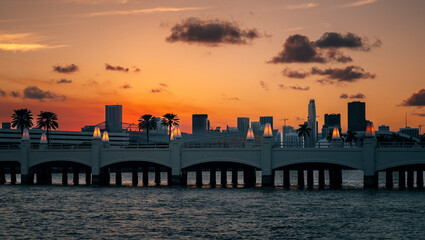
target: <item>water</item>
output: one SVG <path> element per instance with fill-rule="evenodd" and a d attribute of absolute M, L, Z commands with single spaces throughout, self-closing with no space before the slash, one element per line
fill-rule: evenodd
<path fill-rule="evenodd" d="M 358 173 L 352 171 L 352 175 L 344 174 L 344 185 L 354 184 L 350 189 L 338 190 L 283 190 L 278 188 L 224 189 L 149 187 L 110 187 L 78 186 L 36 186 L 6 185 L 0 186 L 0 238 L 24 238 L 89 239 L 96 238 L 119 239 L 130 238 L 134 239 L 149 238 L 159 239 L 204 238 L 218 238 L 222 239 L 239 238 L 258 239 L 311 238 L 334 239 L 387 238 L 422 238 L 425 227 L 425 195 L 423 191 L 368 190 L 359 189 L 354 186 L 360 182 Z M 123 182 L 131 182 L 131 175 L 127 176 L 123 173 Z"/>

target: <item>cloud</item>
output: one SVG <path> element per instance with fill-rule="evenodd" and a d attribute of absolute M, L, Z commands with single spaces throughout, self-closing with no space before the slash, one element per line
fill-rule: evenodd
<path fill-rule="evenodd" d="M 348 97 L 348 95 L 344 93 L 340 95 L 340 98 L 343 99 L 347 99 Z"/>
<path fill-rule="evenodd" d="M 317 7 L 319 4 L 312 2 L 308 2 L 310 3 L 304 3 L 292 5 L 287 5 L 285 9 L 290 10 L 307 9 L 315 7 Z"/>
<path fill-rule="evenodd" d="M 376 75 L 368 72 L 365 72 L 364 69 L 358 66 L 348 66 L 344 68 L 330 68 L 323 70 L 319 69 L 315 67 L 312 68 L 311 73 L 312 75 L 316 75 L 327 76 L 327 79 L 325 79 L 317 80 L 317 82 L 324 84 L 331 84 L 335 83 L 335 81 L 339 83 L 346 82 L 355 82 L 359 80 L 360 79 L 374 79 Z"/>
<path fill-rule="evenodd" d="M 315 46 L 314 42 L 312 42 L 305 36 L 297 34 L 288 37 L 285 42 L 283 46 L 283 50 L 276 56 L 271 59 L 268 63 L 326 63 L 330 61 L 343 62 L 348 62 L 353 60 L 349 57 L 345 56 L 341 52 L 334 49 L 326 50 L 322 50 Z"/>
<path fill-rule="evenodd" d="M 132 66 L 133 70 L 133 72 L 140 72 L 141 71 L 140 68 L 136 67 L 137 66 Z"/>
<path fill-rule="evenodd" d="M 113 71 L 117 71 L 128 72 L 129 70 L 130 69 L 125 67 L 119 66 L 113 66 L 109 64 L 105 63 L 105 69 L 108 70 Z"/>
<path fill-rule="evenodd" d="M 124 84 L 124 85 L 120 87 L 124 89 L 128 89 L 132 88 L 131 85 L 127 84 Z"/>
<path fill-rule="evenodd" d="M 140 14 L 165 13 L 166 12 L 179 12 L 186 11 L 203 10 L 208 8 L 210 7 L 196 7 L 176 8 L 172 8 L 156 7 L 158 8 L 140 9 L 131 10 L 113 11 L 107 11 L 90 13 L 85 16 L 91 17 L 112 16 L 135 15 Z"/>
<path fill-rule="evenodd" d="M 363 94 L 361 93 L 357 93 L 359 94 L 350 95 L 350 97 L 348 98 L 353 99 L 363 99 L 367 97 Z"/>
<path fill-rule="evenodd" d="M 12 91 L 10 94 L 11 96 L 16 98 L 20 97 L 20 93 L 18 92 Z"/>
<path fill-rule="evenodd" d="M 36 99 L 40 101 L 43 101 L 47 99 L 55 101 L 65 101 L 66 99 L 65 95 L 59 96 L 52 92 L 48 91 L 44 91 L 39 88 L 36 86 L 28 86 L 28 87 L 24 89 L 24 97 L 22 98 L 32 99 Z"/>
<path fill-rule="evenodd" d="M 63 65 L 57 65 L 52 67 L 55 72 L 68 74 L 76 72 L 80 69 L 79 68 L 77 65 L 73 64 L 69 65 L 61 66 Z"/>
<path fill-rule="evenodd" d="M 425 89 L 422 89 L 418 91 L 420 92 L 414 93 L 407 99 L 403 101 L 402 106 L 416 106 L 421 107 L 425 106 Z"/>
<path fill-rule="evenodd" d="M 374 47 L 378 47 L 381 45 L 381 41 L 379 39 L 374 42 L 376 43 L 370 44 L 368 41 L 368 39 L 359 37 L 358 35 L 349 32 L 345 35 L 340 33 L 334 32 L 325 32 L 320 39 L 314 42 L 315 45 L 320 48 L 348 48 L 358 50 L 368 51 Z"/>
<path fill-rule="evenodd" d="M 1 97 L 5 97 L 6 96 L 6 92 L 0 89 L 0 95 Z"/>
<path fill-rule="evenodd" d="M 72 80 L 64 79 L 59 79 L 61 80 L 57 80 L 56 83 L 59 84 L 65 84 L 72 83 Z"/>
<path fill-rule="evenodd" d="M 300 71 L 290 70 L 289 68 L 285 68 L 282 72 L 283 75 L 288 77 L 291 78 L 303 79 L 308 76 L 311 74 L 308 72 L 304 72 Z"/>
<path fill-rule="evenodd" d="M 154 93 L 160 93 L 163 91 L 159 88 L 155 88 L 157 89 L 151 89 L 151 92 Z"/>
<path fill-rule="evenodd" d="M 264 81 L 260 81 L 259 83 L 262 88 L 267 91 L 269 90 L 268 84 Z"/>
<path fill-rule="evenodd" d="M 34 50 L 51 49 L 65 47 L 69 47 L 66 45 L 53 45 L 43 44 L 39 43 L 40 40 L 45 38 L 38 37 L 31 33 L 23 33 L 9 34 L 0 34 L 0 50 L 7 51 L 19 52 L 36 51 Z"/>
<path fill-rule="evenodd" d="M 297 85 L 293 86 L 289 86 L 290 89 L 295 90 L 306 91 L 310 89 L 310 87 L 309 86 L 303 87 L 301 87 Z"/>
<path fill-rule="evenodd" d="M 260 37 L 260 36 L 256 29 L 242 29 L 237 23 L 224 20 L 214 19 L 216 20 L 201 20 L 197 18 L 189 18 L 171 28 L 171 35 L 166 38 L 166 41 L 171 42 L 175 42 L 180 41 L 190 43 L 194 43 L 203 44 L 209 46 L 217 46 L 220 44 L 236 44 L 241 45 L 246 44 L 256 38 Z"/>
<path fill-rule="evenodd" d="M 418 113 L 415 112 L 411 114 L 414 115 L 421 117 L 425 117 L 425 113 Z"/>
<path fill-rule="evenodd" d="M 164 83 L 159 83 L 160 86 L 164 87 L 168 87 L 168 85 Z"/>
<path fill-rule="evenodd" d="M 378 1 L 379 0 L 358 0 L 360 1 L 351 2 L 353 3 L 346 4 L 340 7 L 346 8 L 349 7 L 356 7 L 365 5 L 374 3 Z"/>
<path fill-rule="evenodd" d="M 237 97 L 223 97 L 223 100 L 228 101 L 240 101 L 241 99 Z"/>
<path fill-rule="evenodd" d="M 36 44 L 10 44 L 0 43 L 0 50 L 8 51 L 12 51 L 17 52 L 17 51 L 22 52 L 32 51 L 36 50 L 47 49 L 52 49 L 56 48 L 69 47 L 66 45 L 54 45 Z"/>

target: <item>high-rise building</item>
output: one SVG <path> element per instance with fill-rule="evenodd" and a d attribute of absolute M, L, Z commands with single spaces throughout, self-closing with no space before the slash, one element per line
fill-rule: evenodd
<path fill-rule="evenodd" d="M 322 128 L 322 138 L 326 138 L 332 134 L 333 128 L 338 128 L 340 131 L 341 133 L 341 115 L 339 114 L 325 114 L 324 120 L 324 124 Z"/>
<path fill-rule="evenodd" d="M 358 101 L 348 102 L 348 131 L 365 131 L 367 124 L 365 113 L 365 103 L 363 102 Z"/>
<path fill-rule="evenodd" d="M 206 114 L 193 114 L 192 117 L 192 134 L 203 134 L 207 133 L 208 127 L 208 115 Z"/>
<path fill-rule="evenodd" d="M 118 132 L 122 131 L 122 105 L 106 105 L 105 108 L 105 127 L 107 131 L 112 132 Z"/>
<path fill-rule="evenodd" d="M 308 138 L 308 145 L 310 146 L 314 146 L 316 145 L 317 137 L 318 132 L 317 129 L 316 112 L 315 101 L 314 99 L 311 99 L 308 106 L 308 127 L 311 128 L 310 136 Z"/>
<path fill-rule="evenodd" d="M 258 132 L 261 131 L 261 126 L 260 122 L 253 121 L 252 123 L 251 121 L 251 128 L 252 128 L 254 132 Z"/>
<path fill-rule="evenodd" d="M 295 129 L 291 126 L 283 126 L 282 129 L 282 137 L 284 144 L 286 140 L 286 134 L 293 133 L 295 132 Z"/>
<path fill-rule="evenodd" d="M 414 128 L 406 127 L 404 128 L 400 128 L 399 132 L 405 134 L 406 134 L 412 137 L 419 138 L 419 128 Z"/>
<path fill-rule="evenodd" d="M 11 123 L 9 122 L 3 122 L 2 125 L 2 129 L 11 129 Z"/>
<path fill-rule="evenodd" d="M 378 129 L 379 129 L 380 132 L 390 132 L 390 127 L 385 125 L 380 125 Z"/>
<path fill-rule="evenodd" d="M 270 123 L 272 130 L 273 128 L 273 117 L 271 116 L 260 116 L 260 121 L 261 127 L 263 127 L 268 123 Z"/>
<path fill-rule="evenodd" d="M 247 133 L 249 126 L 249 118 L 245 117 L 238 117 L 237 120 L 237 127 L 239 132 L 243 133 Z"/>

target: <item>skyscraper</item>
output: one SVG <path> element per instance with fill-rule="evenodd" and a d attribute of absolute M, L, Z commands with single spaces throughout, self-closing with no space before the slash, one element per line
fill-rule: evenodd
<path fill-rule="evenodd" d="M 204 134 L 207 132 L 208 128 L 207 124 L 208 120 L 208 115 L 206 114 L 193 114 L 192 117 L 192 134 Z"/>
<path fill-rule="evenodd" d="M 309 135 L 308 141 L 308 145 L 311 146 L 315 146 L 317 139 L 318 130 L 317 132 L 316 112 L 315 101 L 314 99 L 311 99 L 308 106 L 308 127 L 311 128 L 310 137 Z"/>
<path fill-rule="evenodd" d="M 237 120 L 237 127 L 239 131 L 239 132 L 243 133 L 247 133 L 249 126 L 249 118 L 245 117 L 238 117 Z"/>
<path fill-rule="evenodd" d="M 363 102 L 358 101 L 348 102 L 348 131 L 365 131 L 367 123 L 365 116 L 365 103 Z"/>
<path fill-rule="evenodd" d="M 340 131 L 341 133 L 341 115 L 339 114 L 325 114 L 324 120 L 324 124 L 322 128 L 322 138 L 325 138 L 331 135 L 334 127 L 338 128 Z"/>
<path fill-rule="evenodd" d="M 267 124 L 265 123 L 270 123 L 272 130 L 273 128 L 273 117 L 271 116 L 260 116 L 260 121 L 261 127 L 263 127 Z"/>
<path fill-rule="evenodd" d="M 122 131 L 122 105 L 105 105 L 105 127 L 107 131 L 112 132 L 118 132 Z"/>

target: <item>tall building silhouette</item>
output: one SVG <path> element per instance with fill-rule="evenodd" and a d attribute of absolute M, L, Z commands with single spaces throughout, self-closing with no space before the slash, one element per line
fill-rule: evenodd
<path fill-rule="evenodd" d="M 358 101 L 348 102 L 348 131 L 365 131 L 367 124 L 367 122 L 365 116 L 365 103 L 363 102 Z"/>
<path fill-rule="evenodd" d="M 193 114 L 192 117 L 192 134 L 203 134 L 207 133 L 208 129 L 208 115 L 206 114 Z"/>
<path fill-rule="evenodd" d="M 239 132 L 243 133 L 247 133 L 249 126 L 249 118 L 245 117 L 238 117 L 237 120 L 237 127 Z"/>
<path fill-rule="evenodd" d="M 322 128 L 322 138 L 325 138 L 331 135 L 333 130 L 333 128 L 338 128 L 340 131 L 341 133 L 341 115 L 339 114 L 325 114 L 324 120 L 324 124 Z"/>
<path fill-rule="evenodd" d="M 316 113 L 315 100 L 313 99 L 311 99 L 308 106 L 308 127 L 311 128 L 310 137 L 309 135 L 308 141 L 308 145 L 311 146 L 315 146 L 317 139 L 318 132 L 317 129 Z"/>
<path fill-rule="evenodd" d="M 122 105 L 105 105 L 105 127 L 107 131 L 112 132 L 118 132 L 122 131 Z"/>
<path fill-rule="evenodd" d="M 260 121 L 261 127 L 263 127 L 268 123 L 270 123 L 272 130 L 273 128 L 273 117 L 271 116 L 260 116 Z"/>

